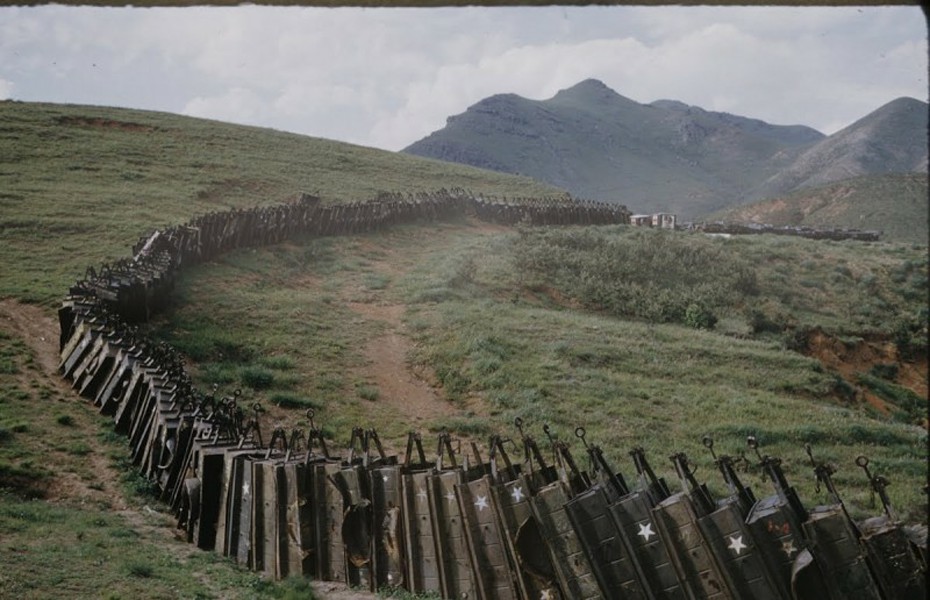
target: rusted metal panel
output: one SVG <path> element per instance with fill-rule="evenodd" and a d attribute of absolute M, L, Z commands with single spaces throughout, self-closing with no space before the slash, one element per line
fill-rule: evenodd
<path fill-rule="evenodd" d="M 866 520 L 861 526 L 861 539 L 866 550 L 866 554 L 876 579 L 885 597 L 906 600 L 919 600 L 927 597 L 927 585 L 926 568 L 921 563 L 912 544 L 899 523 L 883 515 Z"/>
<path fill-rule="evenodd" d="M 465 528 L 473 576 L 481 600 L 519 600 L 517 582 L 516 565 L 510 560 L 499 522 L 495 513 L 491 491 L 493 480 L 487 475 L 478 479 L 456 486 L 456 492 Z"/>
<path fill-rule="evenodd" d="M 477 593 L 470 565 L 463 521 L 455 491 L 456 485 L 463 482 L 463 474 L 461 469 L 455 468 L 437 473 L 427 479 L 429 499 L 433 517 L 434 534 L 439 550 L 440 574 L 444 598 L 477 598 Z"/>
<path fill-rule="evenodd" d="M 699 524 L 734 595 L 739 598 L 748 597 L 759 600 L 788 600 L 789 597 L 783 595 L 761 554 L 757 542 L 746 522 L 738 504 L 728 503 L 707 516 L 699 519 Z"/>
<path fill-rule="evenodd" d="M 290 461 L 283 466 L 284 485 L 286 489 L 285 523 L 286 531 L 286 567 L 279 567 L 280 576 L 295 575 L 312 575 L 312 562 L 315 549 L 312 493 L 312 468 L 304 462 Z M 281 492 L 279 487 L 279 498 Z"/>
<path fill-rule="evenodd" d="M 371 468 L 371 479 L 374 550 L 373 554 L 374 576 L 375 585 L 379 589 L 386 587 L 404 587 L 406 570 L 404 559 L 404 532 L 402 508 L 403 504 L 401 485 L 401 467 L 396 464 Z"/>
<path fill-rule="evenodd" d="M 829 505 L 816 508 L 810 512 L 810 518 L 802 526 L 810 545 L 819 575 L 817 577 L 823 580 L 831 598 L 837 599 L 846 598 L 852 600 L 879 600 L 882 596 L 870 571 L 864 552 L 859 543 L 858 536 L 841 505 Z M 795 594 L 806 598 L 805 591 L 795 586 Z"/>
<path fill-rule="evenodd" d="M 555 600 L 566 598 L 562 593 L 549 551 L 547 541 L 542 537 L 538 523 L 529 504 L 531 489 L 527 482 L 537 478 L 543 480 L 539 472 L 492 486 L 492 505 L 496 510 L 510 555 L 514 558 L 519 567 L 517 582 L 522 598 L 535 598 L 546 597 Z"/>
<path fill-rule="evenodd" d="M 323 580 L 345 582 L 346 577 L 345 556 L 342 534 L 344 508 L 342 495 L 333 479 L 341 468 L 337 463 L 318 463 L 313 465 L 314 503 L 317 507 L 315 516 L 316 518 L 317 552 L 316 571 L 318 577 Z"/>
<path fill-rule="evenodd" d="M 569 501 L 570 493 L 566 484 L 560 480 L 549 484 L 535 491 L 530 498 L 530 505 L 539 525 L 543 537 L 547 540 L 556 574 L 567 597 L 582 600 L 594 600 L 603 598 L 591 567 L 565 510 L 565 504 Z"/>
<path fill-rule="evenodd" d="M 341 468 L 336 479 L 342 494 L 343 507 L 342 539 L 345 553 L 346 581 L 350 586 L 373 589 L 372 576 L 372 552 L 373 548 L 370 493 L 368 489 L 367 473 L 364 467 L 360 464 Z"/>
<path fill-rule="evenodd" d="M 639 489 L 621 498 L 610 506 L 610 515 L 627 540 L 636 558 L 645 581 L 655 598 L 667 600 L 682 600 L 691 596 L 683 586 L 669 555 L 669 549 L 660 535 L 652 513 L 652 507 L 647 494 Z"/>
<path fill-rule="evenodd" d="M 402 489 L 404 508 L 408 590 L 415 592 L 441 592 L 440 569 L 438 551 L 434 533 L 433 514 L 430 508 L 428 488 L 432 471 L 422 471 L 402 475 Z"/>
<path fill-rule="evenodd" d="M 656 506 L 653 510 L 655 523 L 661 536 L 669 549 L 669 553 L 680 580 L 690 582 L 697 596 L 711 600 L 730 600 L 734 597 L 701 531 L 697 521 L 699 514 L 688 493 L 681 492 L 671 496 Z"/>
<path fill-rule="evenodd" d="M 608 509 L 610 503 L 606 490 L 598 484 L 586 491 L 577 495 L 565 504 L 565 510 L 575 530 L 599 584 L 601 591 L 606 598 L 651 598 L 647 588 L 644 588 L 637 564 L 621 531 L 617 529 Z"/>

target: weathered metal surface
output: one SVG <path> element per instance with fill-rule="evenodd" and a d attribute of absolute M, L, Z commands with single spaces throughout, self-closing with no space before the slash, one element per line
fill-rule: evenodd
<path fill-rule="evenodd" d="M 428 499 L 433 518 L 434 538 L 439 549 L 439 559 L 442 593 L 445 598 L 475 599 L 479 596 L 472 573 L 463 519 L 455 489 L 464 481 L 463 473 L 459 467 L 435 473 L 427 479 Z"/>
<path fill-rule="evenodd" d="M 440 556 L 434 532 L 433 516 L 429 500 L 429 481 L 433 473 L 432 469 L 402 475 L 402 492 L 407 564 L 407 574 L 408 590 L 415 592 L 442 592 L 442 583 L 440 577 Z"/>
<path fill-rule="evenodd" d="M 530 504 L 533 514 L 539 525 L 540 533 L 547 542 L 555 572 L 567 597 L 582 600 L 602 598 L 599 587 L 573 527 L 566 513 L 565 506 L 570 497 L 569 488 L 563 481 L 558 480 L 534 490 L 530 498 Z"/>
<path fill-rule="evenodd" d="M 331 235 L 372 231 L 395 224 L 472 216 L 503 224 L 617 223 L 630 219 L 626 208 L 598 203 L 477 197 L 463 190 L 384 195 L 375 202 L 322 206 L 318 198 L 307 196 L 289 205 L 211 213 L 141 238 L 131 258 L 88 269 L 59 308 L 60 371 L 76 390 L 113 419 L 117 431 L 127 434 L 130 456 L 141 474 L 157 485 L 192 541 L 277 578 L 300 574 L 373 588 L 388 586 L 439 593 L 448 598 L 730 598 L 784 598 L 791 589 L 799 598 L 913 598 L 925 596 L 926 532 L 915 536 L 896 521 L 883 494 L 882 480 L 868 475 L 888 514 L 856 526 L 839 502 L 807 512 L 784 481 L 776 484 L 776 495 L 758 502 L 720 465 L 732 494 L 715 504 L 703 486 L 687 478 L 687 491 L 673 495 L 634 449 L 641 485 L 634 491 L 601 472 L 593 483 L 574 466 L 566 446 L 553 442 L 558 465 L 548 467 L 531 438 L 524 436 L 524 462 L 510 465 L 499 438 L 491 440 L 492 459 L 485 467 L 475 451 L 477 468 L 459 467 L 450 445 L 430 464 L 417 443 L 419 460 L 390 461 L 378 444 L 379 457 L 369 456 L 369 434 L 362 431 L 360 453 L 351 443 L 348 458 L 329 456 L 321 432 L 313 426 L 306 453 L 287 446 L 270 451 L 262 443 L 257 413 L 247 423 L 235 396 L 218 399 L 195 391 L 178 352 L 142 336 L 129 323 L 143 322 L 167 306 L 178 270 L 236 247 L 276 243 L 295 235 Z M 836 497 L 827 472 L 819 466 L 818 477 Z M 779 477 L 770 460 L 766 475 Z"/>
<path fill-rule="evenodd" d="M 374 549 L 373 558 L 375 575 L 374 580 L 377 588 L 392 587 L 405 587 L 405 576 L 404 535 L 402 506 L 403 502 L 401 488 L 401 468 L 397 464 L 372 468 L 371 476 Z"/>
<path fill-rule="evenodd" d="M 516 566 L 509 557 L 499 521 L 493 507 L 492 491 L 493 481 L 489 474 L 478 479 L 455 486 L 463 521 L 473 576 L 479 596 L 482 600 L 518 600 L 517 576 L 515 572 Z"/>

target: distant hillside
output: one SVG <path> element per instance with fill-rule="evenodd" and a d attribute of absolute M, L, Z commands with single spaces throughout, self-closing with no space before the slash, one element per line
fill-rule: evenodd
<path fill-rule="evenodd" d="M 926 171 L 928 156 L 927 134 L 928 122 L 928 104 L 911 98 L 898 98 L 836 133 L 820 141 L 804 151 L 786 168 L 767 180 L 752 193 L 753 198 L 771 197 L 804 188 L 870 174 Z"/>
<path fill-rule="evenodd" d="M 57 300 L 63 289 L 81 275 L 86 266 L 121 257 L 138 237 L 155 227 L 184 222 L 193 216 L 215 210 L 283 202 L 303 191 L 321 195 L 326 202 L 366 200 L 380 191 L 414 192 L 459 187 L 490 195 L 533 196 L 561 194 L 561 190 L 524 178 L 301 135 L 149 111 L 6 101 L 0 103 L 0 228 L 0 297 L 13 296 L 39 301 Z M 28 278 L 6 277 L 11 272 L 30 273 Z M 35 240 L 47 240 L 37 253 Z"/>
<path fill-rule="evenodd" d="M 713 214 L 707 219 L 740 222 L 765 223 L 775 225 L 800 225 L 816 227 L 845 227 L 883 231 L 882 240 L 928 244 L 928 179 L 926 174 L 907 173 L 865 176 L 801 190 L 786 196 L 758 202 Z"/>
<path fill-rule="evenodd" d="M 898 99 L 830 138 L 808 127 L 772 125 L 756 119 L 709 111 L 670 99 L 643 105 L 618 94 L 599 81 L 590 78 L 543 101 L 529 100 L 513 94 L 494 95 L 479 102 L 460 115 L 449 117 L 446 127 L 409 146 L 403 152 L 530 176 L 570 190 L 574 195 L 624 203 L 636 212 L 671 211 L 689 219 L 776 193 L 780 194 L 817 183 L 869 173 L 912 171 L 926 164 L 926 104 L 912 99 Z M 783 173 L 790 169 L 797 173 L 789 177 Z"/>

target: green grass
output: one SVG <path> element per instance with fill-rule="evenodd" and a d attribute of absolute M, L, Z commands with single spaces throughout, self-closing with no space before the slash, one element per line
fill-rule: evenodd
<path fill-rule="evenodd" d="M 883 240 L 912 243 L 925 246 L 928 241 L 928 180 L 926 174 L 914 173 L 891 173 L 854 178 L 798 191 L 786 196 L 718 212 L 708 216 L 707 221 L 721 220 L 739 222 L 752 221 L 780 226 L 789 225 L 829 228 L 840 227 L 877 230 L 881 231 Z"/>
<path fill-rule="evenodd" d="M 719 450 L 734 454 L 745 449 L 745 435 L 756 434 L 767 452 L 783 456 L 789 477 L 810 505 L 818 502 L 803 445 L 810 442 L 819 456 L 838 464 L 841 490 L 858 516 L 869 513 L 867 484 L 852 461 L 866 452 L 877 469 L 894 482 L 892 500 L 901 512 L 917 519 L 926 506 L 920 490 L 925 476 L 926 432 L 918 427 L 884 418 L 844 399 L 845 382 L 791 348 L 790 332 L 819 325 L 840 335 L 888 329 L 881 315 L 864 315 L 860 326 L 845 317 L 851 304 L 888 298 L 887 319 L 914 309 L 919 305 L 891 297 L 901 284 L 890 279 L 902 261 L 926 261 L 910 246 L 820 242 L 766 236 L 716 241 L 680 233 L 658 242 L 649 236 L 668 235 L 619 227 L 479 235 L 467 225 L 436 228 L 401 227 L 384 234 L 353 236 L 237 253 L 180 279 L 183 301 L 162 329 L 183 344 L 182 330 L 191 320 L 241 324 L 224 328 L 224 334 L 248 342 L 250 360 L 260 360 L 262 347 L 292 357 L 299 379 L 290 391 L 295 409 L 303 409 L 302 397 L 319 400 L 317 417 L 342 444 L 353 425 L 376 426 L 385 442 L 399 449 L 410 424 L 407 416 L 388 410 L 382 391 L 347 373 L 364 366 L 363 347 L 379 331 L 377 323 L 347 309 L 340 299 L 368 289 L 361 302 L 405 305 L 405 326 L 415 348 L 408 361 L 430 367 L 442 397 L 454 407 L 479 406 L 461 416 L 437 418 L 423 425 L 430 433 L 444 429 L 481 441 L 493 431 L 514 436 L 513 419 L 520 416 L 539 439 L 544 422 L 558 435 L 571 438 L 576 425 L 587 427 L 589 439 L 604 446 L 619 469 L 631 472 L 626 453 L 633 445 L 645 446 L 657 470 L 674 479 L 667 455 L 678 448 L 690 453 L 715 491 L 724 491 L 700 438 L 707 433 L 717 438 Z M 635 261 L 637 252 L 664 246 L 666 253 L 721 264 L 694 284 L 703 289 L 718 287 L 708 297 L 721 321 L 711 330 L 617 316 L 597 305 L 583 311 L 573 300 L 572 278 L 536 281 L 558 270 L 517 269 L 525 244 L 539 244 L 540 255 L 554 238 L 592 250 L 595 260 L 607 261 L 615 247 L 627 247 L 623 259 Z M 833 271 L 841 263 L 854 275 L 825 285 L 816 304 L 794 275 Z M 262 281 L 263 298 L 275 308 L 266 311 L 248 285 L 238 285 L 235 297 L 216 293 L 240 280 Z M 385 274 L 390 264 L 390 284 L 373 291 L 365 283 Z M 768 488 L 755 472 L 746 477 L 761 492 Z M 297 257 L 308 251 L 317 258 L 296 269 Z M 276 273 L 292 268 L 290 276 L 275 279 L 258 273 Z M 866 271 L 875 277 L 866 289 L 859 282 Z M 758 265 L 752 275 L 739 275 L 746 264 Z M 768 280 L 781 273 L 786 281 L 776 285 Z M 244 305 L 252 308 L 248 319 L 240 318 Z M 369 390 L 379 392 L 376 402 L 365 397 Z M 667 278 L 674 288 L 684 278 Z M 690 298 L 691 287 L 676 292 Z"/>
<path fill-rule="evenodd" d="M 151 325 L 151 332 L 181 349 L 201 390 L 218 383 L 221 396 L 242 388 L 243 402 L 260 401 L 285 423 L 301 422 L 308 406 L 337 447 L 346 441 L 352 426 L 376 426 L 386 444 L 398 449 L 412 424 L 364 373 L 366 345 L 385 331 L 385 322 L 364 317 L 346 301 L 377 307 L 402 304 L 404 331 L 414 344 L 408 362 L 431 372 L 443 398 L 457 413 L 424 421 L 424 431 L 447 430 L 480 440 L 493 431 L 514 436 L 513 417 L 521 416 L 538 439 L 544 422 L 564 438 L 581 424 L 623 472 L 631 473 L 625 451 L 636 444 L 645 446 L 657 472 L 671 478 L 670 451 L 686 450 L 716 492 L 723 492 L 700 438 L 715 435 L 719 452 L 738 453 L 750 433 L 758 436 L 766 452 L 784 457 L 786 472 L 808 506 L 825 500 L 815 489 L 802 444 L 811 443 L 818 457 L 838 464 L 837 485 L 857 517 L 874 513 L 865 479 L 851 461 L 863 452 L 893 484 L 888 490 L 898 511 L 914 521 L 926 516 L 926 429 L 876 415 L 845 400 L 836 377 L 792 350 L 796 332 L 818 326 L 843 337 L 885 333 L 900 338 L 917 357 L 925 356 L 927 261 L 925 246 L 823 242 L 763 236 L 717 240 L 652 238 L 624 227 L 598 228 L 596 233 L 491 233 L 463 223 L 400 227 L 379 234 L 298 240 L 270 248 L 239 250 L 185 271 L 177 282 L 174 307 Z M 368 198 L 379 190 L 414 190 L 458 186 L 504 195 L 536 195 L 541 188 L 522 180 L 297 136 L 146 112 L 4 102 L 0 110 L 11 152 L 0 158 L 7 185 L 0 193 L 0 295 L 53 306 L 86 266 L 128 256 L 130 244 L 153 227 L 177 224 L 200 212 L 283 201 L 300 191 L 319 191 L 328 202 Z M 165 515 L 154 516 L 161 529 L 121 520 L 106 494 L 153 506 L 150 485 L 128 469 L 126 440 L 107 431 L 107 419 L 36 378 L 36 360 L 22 339 L 0 330 L 0 494 L 0 526 L 6 552 L 0 590 L 24 597 L 285 597 L 303 594 L 303 582 L 270 584 L 209 553 L 196 551 L 164 531 Z M 525 242 L 538 253 L 560 236 L 566 253 L 573 237 L 589 241 L 572 260 L 613 259 L 607 250 L 622 248 L 639 263 L 639 277 L 664 264 L 635 255 L 646 248 L 675 257 L 725 265 L 679 287 L 681 272 L 656 294 L 702 300 L 719 320 L 712 329 L 695 329 L 647 312 L 631 315 L 584 302 L 570 271 L 550 280 L 547 272 L 516 268 Z M 35 501 L 61 476 L 86 482 L 98 500 L 52 504 Z M 95 481 L 94 457 L 105 457 L 120 469 L 115 487 Z M 83 125 L 73 119 L 89 117 L 136 123 L 152 129 L 145 131 Z M 735 276 L 749 264 L 754 269 L 755 291 Z M 760 492 L 768 488 L 755 471 L 745 477 Z"/>
<path fill-rule="evenodd" d="M 127 256 L 132 244 L 155 228 L 183 223 L 195 215 L 237 207 L 279 203 L 295 199 L 300 192 L 318 193 L 326 202 L 366 200 L 381 191 L 415 192 L 460 187 L 487 194 L 534 196 L 556 194 L 560 191 L 525 178 L 305 136 L 155 112 L 97 107 L 0 101 L 0 143 L 4 149 L 0 161 L 4 184 L 0 194 L 0 272 L 0 297 L 11 296 L 52 306 L 87 267 Z"/>

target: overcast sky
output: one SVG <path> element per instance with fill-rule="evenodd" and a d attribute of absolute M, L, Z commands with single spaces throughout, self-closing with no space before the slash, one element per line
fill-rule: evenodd
<path fill-rule="evenodd" d="M 77 103 L 150 109 L 268 127 L 397 151 L 445 125 L 445 120 L 490 94 L 511 93 L 542 100 L 586 78 L 599 78 L 618 93 L 643 103 L 665 98 L 780 124 L 803 124 L 831 134 L 898 96 L 911 96 L 927 102 L 927 21 L 918 7 L 547 7 L 406 9 L 285 7 L 101 8 L 49 6 L 0 9 L 0 99 Z"/>

